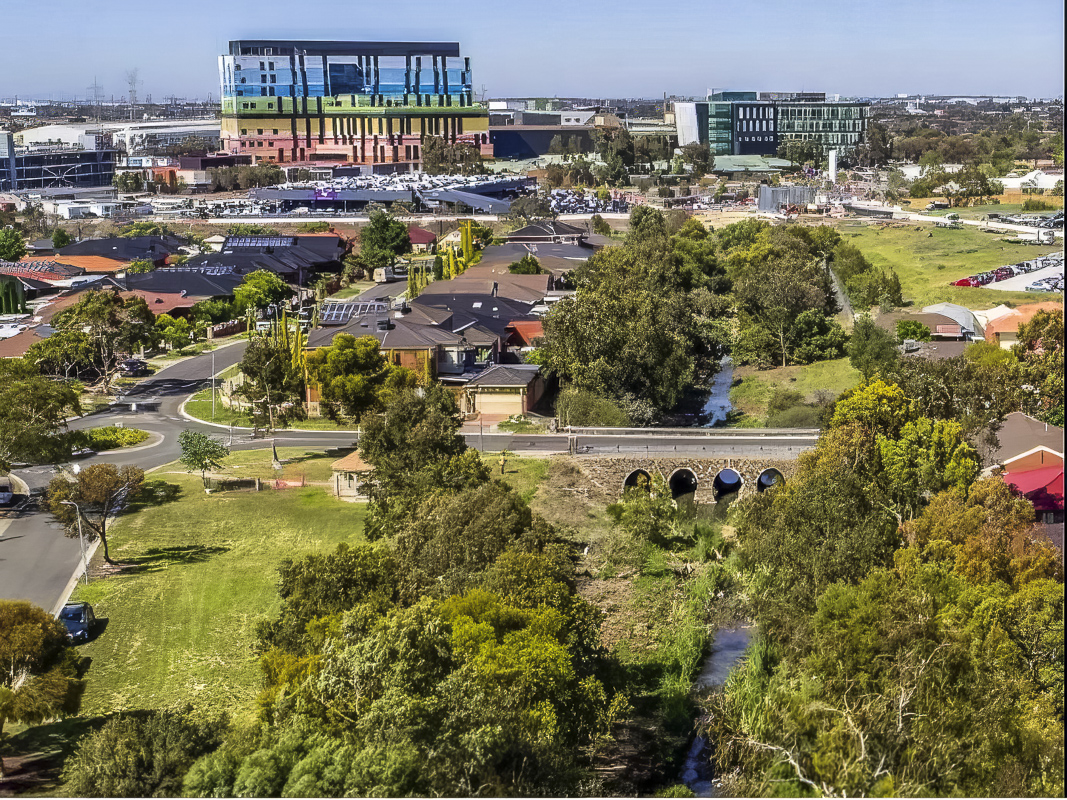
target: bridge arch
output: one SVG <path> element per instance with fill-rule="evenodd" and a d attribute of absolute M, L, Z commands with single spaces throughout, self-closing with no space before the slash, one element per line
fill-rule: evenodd
<path fill-rule="evenodd" d="M 718 472 L 713 482 L 713 496 L 717 501 L 722 497 L 740 492 L 744 485 L 744 481 L 741 474 L 733 468 L 727 467 Z"/>
<path fill-rule="evenodd" d="M 651 474 L 647 471 L 643 469 L 635 469 L 628 474 L 624 480 L 623 485 L 623 491 L 630 488 L 640 488 L 646 491 L 650 491 L 652 481 Z"/>
<path fill-rule="evenodd" d="M 681 497 L 695 494 L 698 488 L 699 482 L 696 473 L 688 467 L 680 467 L 669 475 L 668 484 L 671 492 L 672 498 L 677 500 Z"/>
<path fill-rule="evenodd" d="M 778 469 L 772 468 L 767 468 L 760 473 L 756 482 L 756 488 L 758 492 L 762 492 L 773 487 L 784 483 L 784 477 Z"/>

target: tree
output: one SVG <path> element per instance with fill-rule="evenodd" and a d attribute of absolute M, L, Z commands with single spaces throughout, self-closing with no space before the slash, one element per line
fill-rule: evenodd
<path fill-rule="evenodd" d="M 24 359 L 1 359 L 0 364 L 0 471 L 6 472 L 16 462 L 51 463 L 70 457 L 72 437 L 66 426 L 66 419 L 81 413 L 77 392 L 70 386 L 42 377 L 32 363 Z"/>
<path fill-rule="evenodd" d="M 257 270 L 245 276 L 241 284 L 234 290 L 234 307 L 243 311 L 249 309 L 263 310 L 291 297 L 294 292 L 284 281 L 274 273 L 266 270 Z"/>
<path fill-rule="evenodd" d="M 5 740 L 4 728 L 7 722 L 37 724 L 70 708 L 71 690 L 74 684 L 74 659 L 67 647 L 66 629 L 62 623 L 40 608 L 26 601 L 0 599 L 0 746 Z M 3 760 L 0 755 L 0 782 L 6 777 Z"/>
<path fill-rule="evenodd" d="M 529 195 L 525 195 L 512 202 L 508 212 L 509 218 L 530 221 L 538 219 L 554 218 L 556 216 L 545 198 L 536 193 Z"/>
<path fill-rule="evenodd" d="M 359 421 L 367 412 L 381 407 L 383 399 L 390 397 L 402 388 L 412 388 L 415 384 L 415 375 L 409 370 L 389 364 L 381 350 L 378 340 L 372 336 L 355 337 L 341 332 L 335 336 L 330 346 L 318 348 L 307 356 L 308 379 L 319 384 L 322 399 L 327 403 L 327 415 L 335 416 L 332 406 L 339 405 L 346 415 Z"/>
<path fill-rule="evenodd" d="M 300 417 L 303 413 L 304 376 L 302 366 L 294 362 L 292 349 L 281 336 L 257 336 L 250 341 L 239 364 L 239 368 L 246 378 L 236 392 L 250 403 L 250 413 L 255 427 L 272 428 L 279 422 Z"/>
<path fill-rule="evenodd" d="M 693 175 L 698 178 L 714 169 L 714 158 L 708 144 L 693 142 L 682 147 L 681 150 L 682 157 L 685 162 L 693 166 Z"/>
<path fill-rule="evenodd" d="M 541 274 L 545 271 L 541 267 L 539 262 L 533 254 L 528 254 L 509 265 L 508 270 L 514 274 Z"/>
<path fill-rule="evenodd" d="M 120 193 L 127 193 L 140 192 L 144 187 L 143 178 L 139 172 L 121 172 L 115 174 L 113 178 L 113 184 Z"/>
<path fill-rule="evenodd" d="M 109 519 L 121 512 L 140 489 L 144 480 L 144 472 L 140 468 L 129 465 L 118 467 L 114 464 L 103 463 L 91 465 L 81 470 L 72 480 L 62 474 L 53 479 L 49 485 L 47 499 L 50 512 L 67 527 L 67 535 L 76 538 L 79 534 L 78 518 L 79 512 L 65 501 L 76 503 L 84 526 L 82 530 L 87 534 L 89 539 L 99 538 L 104 548 L 104 560 L 108 563 L 114 565 L 108 550 L 107 533 Z"/>
<path fill-rule="evenodd" d="M 897 342 L 902 345 L 905 340 L 912 340 L 916 341 L 927 342 L 931 340 L 931 332 L 929 328 L 917 320 L 902 319 L 897 322 L 896 329 Z"/>
<path fill-rule="evenodd" d="M 384 211 L 371 212 L 368 225 L 360 228 L 360 255 L 371 267 L 383 267 L 394 263 L 398 256 L 412 251 L 407 226 Z"/>
<path fill-rule="evenodd" d="M 152 261 L 145 259 L 140 259 L 138 260 L 131 261 L 127 268 L 127 272 L 133 274 L 141 274 L 151 272 L 155 270 L 155 265 Z"/>
<path fill-rule="evenodd" d="M 25 255 L 26 251 L 25 241 L 22 234 L 13 228 L 0 229 L 0 262 L 17 262 Z"/>
<path fill-rule="evenodd" d="M 178 350 L 189 345 L 194 340 L 194 330 L 187 319 L 180 317 L 176 319 L 171 317 L 167 314 L 160 314 L 156 321 L 156 327 L 163 341 L 173 350 Z"/>
<path fill-rule="evenodd" d="M 600 214 L 594 214 L 590 221 L 593 233 L 602 236 L 611 236 L 612 230 L 610 225 Z M 606 187 L 601 187 L 606 192 Z M 606 200 L 608 198 L 602 198 Z M 599 190 L 598 195 L 599 198 Z"/>
<path fill-rule="evenodd" d="M 206 471 L 221 468 L 224 459 L 229 455 L 229 448 L 219 440 L 198 431 L 187 429 L 178 434 L 178 442 L 181 453 L 179 461 L 189 467 L 200 471 L 203 483 L 207 487 Z"/>
<path fill-rule="evenodd" d="M 71 237 L 64 229 L 57 227 L 53 232 L 51 239 L 52 241 L 53 249 L 58 250 L 65 247 L 71 243 Z"/>
<path fill-rule="evenodd" d="M 72 370 L 75 377 L 94 369 L 96 353 L 91 337 L 81 330 L 62 330 L 45 339 L 32 343 L 26 352 L 25 359 L 28 363 L 35 364 L 42 373 L 59 377 L 70 378 Z"/>
<path fill-rule="evenodd" d="M 850 364 L 862 374 L 865 380 L 869 380 L 878 373 L 888 371 L 898 360 L 895 340 L 892 334 L 878 327 L 868 313 L 856 320 L 848 347 Z"/>
<path fill-rule="evenodd" d="M 94 363 L 103 378 L 105 391 L 118 368 L 118 363 L 120 355 L 133 353 L 137 347 L 153 344 L 155 335 L 154 316 L 143 298 L 135 297 L 124 299 L 116 291 L 90 289 L 84 293 L 75 305 L 57 315 L 53 321 L 53 326 L 61 330 L 70 331 L 83 330 L 87 332 L 95 348 Z"/>

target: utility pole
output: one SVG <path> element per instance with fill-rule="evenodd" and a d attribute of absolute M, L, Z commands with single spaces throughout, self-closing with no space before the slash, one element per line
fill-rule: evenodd
<path fill-rule="evenodd" d="M 68 500 L 63 500 L 61 504 L 73 506 L 76 510 L 80 546 L 83 565 L 83 584 L 87 586 L 87 559 L 82 528 L 82 521 L 80 509 L 76 502 Z"/>
<path fill-rule="evenodd" d="M 215 352 L 213 349 L 211 353 L 212 361 L 212 374 L 211 379 L 212 387 L 211 391 L 212 395 L 212 421 L 214 421 L 216 414 L 216 397 L 215 374 Z"/>

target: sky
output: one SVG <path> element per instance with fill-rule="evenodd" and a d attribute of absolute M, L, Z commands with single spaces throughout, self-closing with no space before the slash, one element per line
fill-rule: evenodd
<path fill-rule="evenodd" d="M 71 0 L 0 0 L 0 100 L 21 97 L 66 99 L 88 96 L 95 79 L 108 99 L 127 95 L 127 70 L 138 69 L 138 96 L 219 99 L 217 56 L 225 52 L 230 39 L 269 38 L 459 42 L 462 55 L 471 57 L 475 91 L 488 97 L 531 96 L 632 97 L 703 96 L 708 89 L 818 91 L 846 96 L 889 96 L 899 93 L 1024 95 L 1030 97 L 1063 97 L 1064 7 L 1059 0 L 743 0 L 528 0 L 524 2 L 455 0 L 257 0 L 251 3 L 185 0 L 155 4 L 137 0 L 111 0 L 103 5 Z"/>

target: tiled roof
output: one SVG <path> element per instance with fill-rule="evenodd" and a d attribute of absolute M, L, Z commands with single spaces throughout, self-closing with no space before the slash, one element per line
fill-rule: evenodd
<path fill-rule="evenodd" d="M 332 463 L 331 467 L 332 471 L 349 472 L 368 472 L 373 471 L 373 467 L 364 461 L 357 450 Z"/>
<path fill-rule="evenodd" d="M 1014 412 L 1006 416 L 997 434 L 999 446 L 993 457 L 996 463 L 1002 464 L 1006 461 L 1040 446 L 1046 447 L 1062 455 L 1064 451 L 1064 429 L 1040 421 L 1020 412 Z"/>
<path fill-rule="evenodd" d="M 408 227 L 409 238 L 412 244 L 427 245 L 434 243 L 438 237 L 430 231 L 414 226 Z"/>
<path fill-rule="evenodd" d="M 21 261 L 27 263 L 38 261 L 46 261 L 75 267 L 87 273 L 111 273 L 120 271 L 128 267 L 128 262 L 107 257 L 91 255 L 58 255 L 54 256 L 25 256 Z"/>
<path fill-rule="evenodd" d="M 540 368 L 538 365 L 520 364 L 516 365 L 496 365 L 487 369 L 474 379 L 470 381 L 468 385 L 493 387 L 500 386 L 527 386 L 538 376 Z"/>

